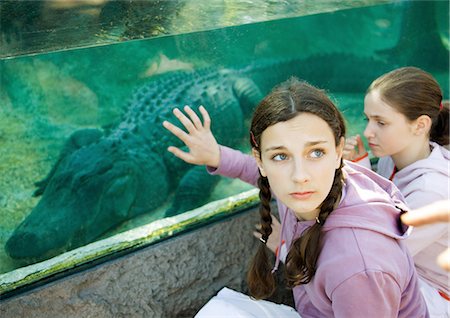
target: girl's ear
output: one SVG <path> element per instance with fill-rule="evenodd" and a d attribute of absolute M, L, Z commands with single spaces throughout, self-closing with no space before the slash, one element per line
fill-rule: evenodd
<path fill-rule="evenodd" d="M 255 159 L 258 166 L 260 172 L 263 177 L 267 177 L 267 176 L 264 170 L 262 161 L 261 160 L 260 153 L 256 148 L 252 148 L 252 154 Z"/>
<path fill-rule="evenodd" d="M 414 128 L 414 134 L 417 135 L 428 135 L 430 131 L 432 123 L 432 122 L 431 118 L 427 115 L 420 115 L 415 121 Z"/>
<path fill-rule="evenodd" d="M 338 169 L 340 167 L 342 159 L 344 146 L 345 146 L 345 137 L 341 137 L 340 140 L 340 141 L 336 148 L 337 157 L 336 160 L 336 169 Z"/>

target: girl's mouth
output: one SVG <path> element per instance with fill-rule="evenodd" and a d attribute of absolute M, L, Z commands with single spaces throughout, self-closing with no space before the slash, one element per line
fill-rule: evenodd
<path fill-rule="evenodd" d="M 295 199 L 300 200 L 306 200 L 310 198 L 314 192 L 312 191 L 307 191 L 303 192 L 295 192 L 289 194 Z"/>

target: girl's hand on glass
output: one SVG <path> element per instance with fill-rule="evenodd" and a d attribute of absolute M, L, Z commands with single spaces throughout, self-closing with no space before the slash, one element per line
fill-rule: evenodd
<path fill-rule="evenodd" d="M 343 158 L 347 160 L 349 160 L 355 162 L 360 161 L 358 160 L 367 156 L 367 152 L 365 148 L 364 144 L 360 135 L 358 135 L 347 138 L 346 141 L 343 151 Z"/>
<path fill-rule="evenodd" d="M 187 116 L 176 107 L 172 112 L 186 129 L 186 132 L 167 121 L 163 121 L 163 126 L 182 141 L 189 149 L 189 152 L 185 152 L 179 148 L 172 146 L 168 146 L 168 151 L 172 153 L 177 157 L 188 163 L 198 165 L 207 165 L 214 168 L 217 168 L 220 162 L 220 149 L 218 144 L 210 129 L 211 121 L 208 113 L 204 107 L 200 105 L 199 110 L 202 116 L 203 123 L 194 111 L 188 106 L 184 106 L 184 112 L 189 116 Z"/>

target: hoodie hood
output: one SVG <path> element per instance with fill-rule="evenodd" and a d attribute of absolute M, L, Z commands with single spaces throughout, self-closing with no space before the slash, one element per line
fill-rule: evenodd
<path fill-rule="evenodd" d="M 346 161 L 344 169 L 345 175 L 345 184 L 343 192 L 343 197 L 338 207 L 328 217 L 323 227 L 324 232 L 340 227 L 347 227 L 356 228 L 374 231 L 396 239 L 405 239 L 409 234 L 408 227 L 402 224 L 400 220 L 401 213 L 408 210 L 403 196 L 394 184 L 370 170 L 353 163 Z"/>
<path fill-rule="evenodd" d="M 450 176 L 450 152 L 445 148 L 433 142 L 430 142 L 431 147 L 433 148 L 428 158 L 417 161 L 397 172 L 394 181 L 400 190 L 414 184 L 424 176 L 428 174 L 427 179 L 432 178 L 438 180 L 442 178 L 448 179 Z M 422 188 L 425 185 L 421 185 Z"/>

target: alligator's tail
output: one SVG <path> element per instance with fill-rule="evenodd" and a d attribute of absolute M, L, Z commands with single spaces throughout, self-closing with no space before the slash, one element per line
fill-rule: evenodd
<path fill-rule="evenodd" d="M 298 58 L 274 59 L 263 60 L 242 69 L 242 72 L 247 74 L 256 84 L 260 89 L 262 94 L 265 95 L 276 85 L 294 76 L 307 81 L 312 84 L 320 88 L 335 92 L 351 92 L 364 93 L 373 80 L 384 73 L 398 66 L 389 64 L 382 60 L 371 57 L 360 57 L 349 54 L 335 53 L 337 54 L 317 55 L 313 55 L 306 58 Z"/>
<path fill-rule="evenodd" d="M 394 60 L 405 65 L 414 65 L 428 70 L 429 71 L 443 72 L 449 69 L 448 29 L 448 23 L 449 1 L 404 1 L 400 5 L 404 7 L 404 12 L 401 21 L 400 33 L 397 44 L 393 47 L 388 49 L 377 51 L 378 55 L 383 57 L 388 60 Z M 445 20 L 448 22 L 444 24 L 439 23 L 437 16 L 441 12 L 447 16 Z M 419 28 L 417 21 L 421 21 Z"/>

